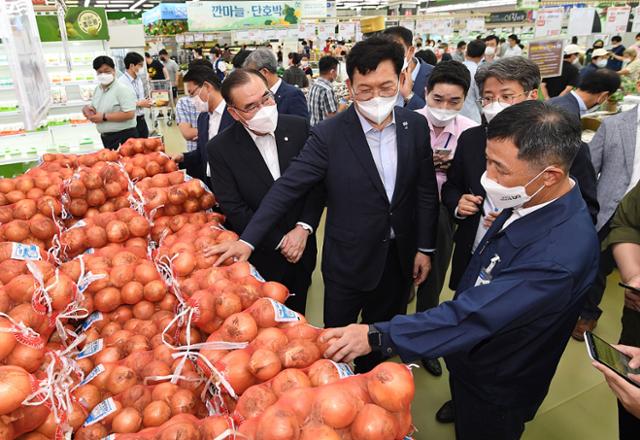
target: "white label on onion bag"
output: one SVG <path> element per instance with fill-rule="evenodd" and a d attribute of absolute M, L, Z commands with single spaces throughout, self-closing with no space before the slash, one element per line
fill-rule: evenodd
<path fill-rule="evenodd" d="M 104 372 L 105 368 L 102 364 L 98 364 L 84 379 L 80 384 L 82 387 L 82 385 L 86 385 L 88 383 L 100 374 Z"/>
<path fill-rule="evenodd" d="M 103 350 L 104 344 L 103 339 L 99 339 L 89 344 L 77 355 L 76 360 L 80 360 L 87 357 L 91 356 Z"/>
<path fill-rule="evenodd" d="M 295 312 L 284 305 L 279 303 L 273 299 L 269 298 L 272 304 L 274 310 L 275 316 L 275 322 L 292 322 L 299 321 L 299 318 Z"/>
<path fill-rule="evenodd" d="M 337 363 L 332 361 L 338 372 L 341 379 L 354 375 L 354 373 L 348 364 L 344 363 Z"/>
<path fill-rule="evenodd" d="M 67 229 L 67 231 L 75 228 L 82 227 L 86 226 L 87 225 L 85 221 L 84 220 L 80 220 Z"/>
<path fill-rule="evenodd" d="M 19 243 L 13 243 L 12 246 L 11 258 L 18 260 L 41 260 L 40 250 L 37 245 L 27 245 Z"/>
<path fill-rule="evenodd" d="M 84 292 L 93 282 L 107 277 L 107 274 L 94 274 L 90 271 L 81 277 L 78 281 L 77 286 L 80 293 L 84 293 Z"/>
<path fill-rule="evenodd" d="M 96 311 L 91 314 L 83 323 L 79 329 L 83 332 L 90 328 L 95 322 L 102 321 L 104 318 L 102 313 Z"/>
<path fill-rule="evenodd" d="M 265 282 L 265 280 L 256 269 L 252 264 L 250 267 L 251 271 L 250 272 L 252 276 L 256 279 L 261 282 Z"/>
<path fill-rule="evenodd" d="M 83 425 L 85 427 L 90 426 L 104 419 L 117 410 L 117 408 L 113 399 L 114 398 L 108 398 L 97 405 L 91 412 L 88 416 Z"/>

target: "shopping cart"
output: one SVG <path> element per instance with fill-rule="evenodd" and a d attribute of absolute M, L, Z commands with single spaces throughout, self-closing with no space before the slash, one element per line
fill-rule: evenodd
<path fill-rule="evenodd" d="M 171 84 L 169 79 L 162 80 L 149 80 L 149 96 L 153 102 L 153 106 L 151 109 L 151 118 L 154 129 L 158 129 L 160 120 L 164 120 L 167 126 L 171 126 L 175 118 L 175 105 L 173 97 Z"/>

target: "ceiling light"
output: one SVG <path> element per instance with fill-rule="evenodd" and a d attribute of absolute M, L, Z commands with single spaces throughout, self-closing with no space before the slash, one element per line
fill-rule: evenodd
<path fill-rule="evenodd" d="M 90 3 L 90 0 L 85 0 L 84 5 L 84 7 L 89 7 Z"/>
<path fill-rule="evenodd" d="M 146 0 L 139 0 L 128 9 L 134 11 L 138 9 L 142 4 L 146 2 Z"/>
<path fill-rule="evenodd" d="M 428 7 L 425 9 L 421 9 L 421 11 L 426 11 L 427 13 L 446 12 L 468 9 L 475 9 L 491 7 L 516 5 L 518 0 L 486 0 L 477 2 L 455 4 L 442 6 Z"/>

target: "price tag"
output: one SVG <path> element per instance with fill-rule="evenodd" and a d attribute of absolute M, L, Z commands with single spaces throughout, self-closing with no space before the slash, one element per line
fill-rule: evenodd
<path fill-rule="evenodd" d="M 11 258 L 18 260 L 41 260 L 40 250 L 37 245 L 27 245 L 19 243 L 13 243 L 12 246 Z"/>
<path fill-rule="evenodd" d="M 82 385 L 86 385 L 88 383 L 100 374 L 104 372 L 105 368 L 102 364 L 98 364 L 84 379 L 80 384 L 82 387 Z"/>
<path fill-rule="evenodd" d="M 76 360 L 80 360 L 98 353 L 104 348 L 104 343 L 103 339 L 99 339 L 89 344 L 77 355 Z"/>
<path fill-rule="evenodd" d="M 117 410 L 116 406 L 113 398 L 108 398 L 97 405 L 91 412 L 85 421 L 83 425 L 85 427 L 90 426 L 104 419 Z"/>

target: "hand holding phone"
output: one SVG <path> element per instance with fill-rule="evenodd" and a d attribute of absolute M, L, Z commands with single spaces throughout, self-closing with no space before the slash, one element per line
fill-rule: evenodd
<path fill-rule="evenodd" d="M 585 342 L 589 356 L 595 361 L 607 367 L 613 371 L 628 382 L 640 388 L 640 381 L 636 382 L 639 377 L 629 377 L 640 375 L 640 368 L 632 368 L 630 364 L 632 357 L 613 346 L 597 336 L 590 332 L 585 332 Z M 635 354 L 635 351 L 630 351 L 629 354 Z M 640 349 L 638 349 L 638 356 L 640 356 Z"/>

